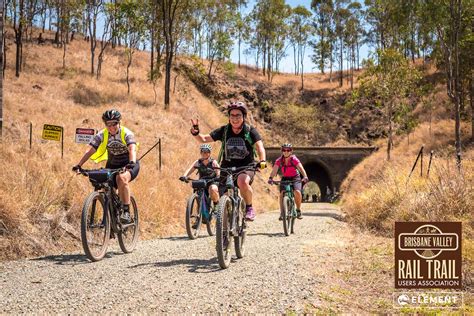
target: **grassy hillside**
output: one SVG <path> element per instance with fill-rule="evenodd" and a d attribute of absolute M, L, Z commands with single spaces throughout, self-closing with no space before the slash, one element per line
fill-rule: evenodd
<path fill-rule="evenodd" d="M 153 151 L 143 160 L 139 177 L 131 186 L 141 212 L 141 238 L 166 235 L 183 231 L 185 201 L 191 191 L 190 187 L 177 180 L 190 163 L 199 156 L 199 145 L 189 134 L 190 118 L 199 118 L 202 132 L 207 132 L 227 122 L 225 116 L 183 76 L 177 76 L 169 112 L 163 109 L 163 81 L 159 81 L 157 87 L 158 97 L 155 105 L 153 87 L 147 80 L 148 54 L 140 51 L 135 55 L 131 73 L 132 82 L 131 95 L 127 95 L 123 48 L 108 49 L 101 80 L 97 80 L 89 75 L 89 43 L 77 39 L 69 45 L 66 57 L 66 69 L 62 69 L 62 49 L 53 47 L 49 42 L 43 45 L 28 43 L 24 50 L 26 61 L 19 79 L 14 76 L 14 45 L 10 36 L 7 40 L 7 65 L 4 86 L 4 135 L 0 155 L 3 165 L 0 181 L 0 259 L 59 252 L 78 248 L 80 244 L 78 237 L 81 209 L 83 201 L 92 188 L 87 179 L 72 173 L 71 167 L 77 163 L 87 146 L 74 143 L 74 134 L 77 127 L 102 129 L 101 115 L 106 109 L 115 108 L 122 112 L 124 125 L 134 131 L 140 144 L 139 156 L 155 143 L 158 138 L 162 138 L 163 160 L 162 171 L 158 169 L 158 151 Z M 274 196 L 262 193 L 268 191 L 261 176 L 257 176 L 255 205 L 258 213 L 276 206 Z M 40 140 L 43 123 L 64 126 L 64 158 L 61 159 L 61 147 L 59 142 Z M 29 125 L 31 121 L 33 128 L 32 148 L 29 147 Z M 216 142 L 213 155 L 217 156 L 219 146 Z M 89 161 L 84 168 L 96 167 Z"/>

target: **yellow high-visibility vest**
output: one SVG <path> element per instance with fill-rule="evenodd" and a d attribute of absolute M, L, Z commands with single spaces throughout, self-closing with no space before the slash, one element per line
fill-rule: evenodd
<path fill-rule="evenodd" d="M 107 128 L 103 129 L 104 136 L 103 140 L 96 151 L 90 158 L 92 160 L 96 163 L 98 163 L 104 160 L 108 160 L 108 154 L 107 147 L 109 134 Z M 125 136 L 125 127 L 121 125 L 121 140 L 124 145 L 126 145 Z M 138 142 L 136 145 L 136 149 L 138 152 Z"/>

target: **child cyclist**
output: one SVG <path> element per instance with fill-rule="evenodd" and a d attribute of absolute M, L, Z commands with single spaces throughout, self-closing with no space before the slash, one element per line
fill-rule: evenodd
<path fill-rule="evenodd" d="M 219 168 L 219 164 L 211 156 L 211 151 L 212 147 L 208 144 L 202 144 L 200 147 L 201 158 L 193 162 L 193 164 L 185 171 L 184 175 L 179 178 L 182 181 L 186 181 L 191 174 L 197 169 L 200 180 L 201 179 L 208 179 L 215 178 L 220 176 L 220 171 L 214 168 Z M 208 187 L 209 196 L 216 206 L 219 200 L 218 183 L 218 179 L 216 179 L 216 182 L 209 182 Z"/>
<path fill-rule="evenodd" d="M 302 183 L 305 184 L 308 182 L 308 178 L 305 169 L 297 157 L 293 154 L 292 145 L 288 143 L 281 145 L 282 155 L 275 162 L 268 181 L 269 184 L 273 184 L 273 178 L 281 169 L 281 174 L 282 176 L 281 181 L 296 181 L 293 185 L 296 206 L 297 216 L 298 219 L 302 219 L 301 211 L 302 193 Z M 282 204 L 284 189 L 285 191 L 284 184 L 280 184 L 280 210 L 283 210 Z M 283 215 L 280 213 L 279 221 L 283 220 Z M 303 177 L 301 180 L 301 174 Z"/>

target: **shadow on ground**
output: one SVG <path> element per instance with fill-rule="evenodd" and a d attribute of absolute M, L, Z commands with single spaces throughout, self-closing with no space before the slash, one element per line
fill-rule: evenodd
<path fill-rule="evenodd" d="M 189 272 L 198 273 L 207 273 L 216 272 L 221 270 L 217 263 L 217 258 L 215 257 L 210 259 L 180 259 L 161 262 L 149 263 L 144 263 L 130 266 L 128 267 L 132 269 L 144 267 L 148 266 L 152 266 L 160 268 L 165 267 L 172 267 L 180 265 L 184 265 L 187 266 Z"/>
<path fill-rule="evenodd" d="M 54 264 L 63 265 L 75 265 L 79 264 L 92 263 L 84 254 L 65 254 L 63 255 L 53 255 L 42 257 L 30 259 L 32 261 L 50 261 L 56 263 Z M 111 258 L 116 255 L 123 255 L 123 253 L 119 252 L 110 252 L 105 255 L 104 260 L 108 258 Z"/>
<path fill-rule="evenodd" d="M 345 217 L 342 215 L 337 213 L 331 212 L 308 212 L 303 211 L 302 213 L 303 215 L 303 219 L 305 216 L 322 217 L 329 217 L 337 220 L 343 222 L 345 222 Z"/>

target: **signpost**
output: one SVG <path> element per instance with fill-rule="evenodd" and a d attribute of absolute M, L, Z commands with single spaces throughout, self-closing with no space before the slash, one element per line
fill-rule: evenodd
<path fill-rule="evenodd" d="M 48 140 L 61 141 L 61 158 L 63 158 L 64 139 L 63 134 L 63 127 L 54 125 L 44 124 L 42 135 L 42 139 Z"/>
<path fill-rule="evenodd" d="M 95 129 L 81 128 L 76 128 L 75 139 L 75 143 L 89 144 L 93 138 L 96 132 Z"/>

